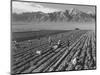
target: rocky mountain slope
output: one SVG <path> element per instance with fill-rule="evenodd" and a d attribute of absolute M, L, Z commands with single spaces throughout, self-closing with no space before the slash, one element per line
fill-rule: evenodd
<path fill-rule="evenodd" d="M 69 21 L 74 22 L 90 22 L 95 21 L 95 14 L 93 13 L 87 13 L 74 8 L 71 8 L 73 9 L 63 11 L 59 11 L 50 13 L 46 13 L 39 11 L 41 12 L 29 12 L 25 13 L 27 12 L 19 14 L 15 13 L 12 13 L 12 21 L 17 22 L 21 22 L 19 21 L 24 22 L 49 22 L 47 21 L 52 22 L 59 22 L 57 21 L 61 22 L 59 21 L 64 22 L 71 22 Z"/>

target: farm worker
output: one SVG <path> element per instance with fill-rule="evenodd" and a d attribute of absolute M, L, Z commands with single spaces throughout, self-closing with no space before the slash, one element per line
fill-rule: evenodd
<path fill-rule="evenodd" d="M 57 44 L 59 48 L 61 45 L 61 40 L 60 41 L 59 39 Z"/>
<path fill-rule="evenodd" d="M 61 43 L 61 39 L 60 41 L 59 39 L 57 44 L 59 45 Z"/>
<path fill-rule="evenodd" d="M 41 51 L 39 49 L 38 51 L 37 49 L 36 54 L 41 55 Z"/>
<path fill-rule="evenodd" d="M 56 49 L 61 46 L 61 40 L 58 40 L 57 44 L 53 46 L 53 49 Z"/>
<path fill-rule="evenodd" d="M 77 58 L 75 58 L 71 61 L 73 65 L 75 65 L 77 61 Z"/>
<path fill-rule="evenodd" d="M 69 48 L 70 44 L 70 41 L 68 39 L 67 41 L 67 45 Z"/>
<path fill-rule="evenodd" d="M 54 52 L 57 52 L 54 50 L 58 48 L 60 44 L 60 40 L 58 40 L 57 44 L 51 46 L 51 50 Z"/>
<path fill-rule="evenodd" d="M 14 44 L 17 44 L 17 41 L 13 41 Z"/>
<path fill-rule="evenodd" d="M 52 44 L 52 40 L 50 36 L 49 36 L 48 40 L 50 47 Z"/>

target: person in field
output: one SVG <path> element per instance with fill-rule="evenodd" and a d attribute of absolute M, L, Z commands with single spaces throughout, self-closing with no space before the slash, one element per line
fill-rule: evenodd
<path fill-rule="evenodd" d="M 41 55 L 42 52 L 39 50 L 38 51 L 37 49 L 36 54 Z"/>
<path fill-rule="evenodd" d="M 67 43 L 67 47 L 71 46 L 70 45 L 70 40 L 68 38 Z"/>
<path fill-rule="evenodd" d="M 61 40 L 58 40 L 56 44 L 54 46 L 53 43 L 54 43 L 50 36 L 49 36 L 48 40 L 50 48 L 51 48 L 52 52 L 57 52 L 55 50 L 60 47 L 61 47 L 62 43 L 61 45 Z"/>
<path fill-rule="evenodd" d="M 61 43 L 61 40 L 58 40 L 57 44 L 56 44 L 52 46 L 53 48 L 54 49 L 58 49 L 56 48 L 60 47 Z"/>
<path fill-rule="evenodd" d="M 53 41 L 49 35 L 48 41 L 50 46 L 52 45 Z"/>
<path fill-rule="evenodd" d="M 57 44 L 56 44 L 51 47 L 54 53 L 55 52 L 57 51 L 55 51 L 56 49 L 61 47 L 61 40 L 58 40 Z"/>

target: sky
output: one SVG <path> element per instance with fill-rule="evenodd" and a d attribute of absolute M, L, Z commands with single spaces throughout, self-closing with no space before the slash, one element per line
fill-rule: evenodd
<path fill-rule="evenodd" d="M 85 12 L 92 13 L 92 12 L 95 13 L 95 7 L 93 6 L 83 6 L 77 5 L 73 5 L 65 4 L 67 5 L 63 4 L 59 4 L 45 3 L 31 2 L 24 2 L 16 1 L 12 1 L 12 12 L 18 13 L 29 12 L 34 12 L 41 11 L 45 13 L 53 12 L 58 11 L 63 11 L 67 9 L 69 10 L 73 8 L 75 8 Z"/>

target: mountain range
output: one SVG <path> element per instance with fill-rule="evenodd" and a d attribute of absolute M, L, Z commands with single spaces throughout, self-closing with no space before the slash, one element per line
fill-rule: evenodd
<path fill-rule="evenodd" d="M 16 13 L 12 13 L 12 21 L 15 22 L 90 22 L 95 21 L 96 17 L 97 16 L 93 13 L 90 13 L 86 12 L 88 13 L 79 10 L 75 8 L 71 8 L 73 9 L 62 11 L 58 11 L 49 13 L 45 13 L 40 11 L 36 12 L 26 12 L 18 14 Z"/>

